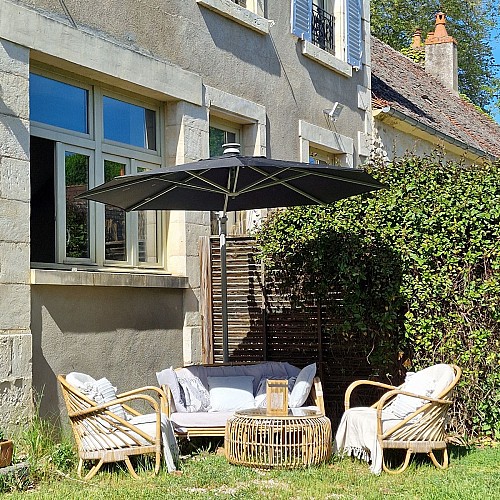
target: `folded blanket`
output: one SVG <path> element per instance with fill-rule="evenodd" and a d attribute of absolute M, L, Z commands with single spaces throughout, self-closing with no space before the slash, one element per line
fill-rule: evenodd
<path fill-rule="evenodd" d="M 375 474 L 380 474 L 382 470 L 382 450 L 377 438 L 377 409 L 368 407 L 355 407 L 346 411 L 343 415 L 337 431 L 334 446 L 334 451 L 339 454 L 353 456 L 359 459 L 367 462 L 371 462 L 370 471 Z M 389 412 L 383 412 L 382 416 L 383 428 L 384 431 L 397 424 L 400 420 L 395 417 Z"/>

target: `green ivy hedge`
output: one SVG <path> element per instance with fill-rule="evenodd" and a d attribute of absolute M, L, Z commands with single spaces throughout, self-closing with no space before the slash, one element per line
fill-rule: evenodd
<path fill-rule="evenodd" d="M 437 154 L 426 157 L 404 157 L 390 164 L 369 166 L 369 172 L 386 184 L 387 189 L 341 201 L 326 207 L 298 207 L 277 211 L 270 215 L 256 236 L 267 271 L 279 289 L 297 304 L 310 302 L 311 297 L 330 304 L 332 312 L 340 318 L 335 334 L 348 338 L 353 333 L 365 335 L 367 344 L 373 343 L 372 359 L 389 367 L 396 354 L 408 369 L 418 369 L 437 362 L 451 362 L 463 367 L 463 374 L 454 414 L 456 431 L 464 434 L 500 439 L 500 167 L 499 163 L 468 167 L 452 162 L 446 162 Z M 333 291 L 340 295 L 342 300 L 330 300 Z"/>

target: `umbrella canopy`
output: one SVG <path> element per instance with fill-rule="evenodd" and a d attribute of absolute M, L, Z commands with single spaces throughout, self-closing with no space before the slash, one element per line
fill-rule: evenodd
<path fill-rule="evenodd" d="M 343 198 L 382 188 L 382 184 L 360 169 L 329 166 L 310 165 L 305 163 L 268 159 L 264 157 L 250 157 L 232 153 L 196 162 L 158 169 L 137 174 L 121 176 L 83 193 L 80 197 L 112 205 L 127 210 L 170 210 L 231 211 L 330 203 Z"/>
<path fill-rule="evenodd" d="M 81 194 L 77 197 L 96 201 L 128 210 L 181 210 L 220 211 L 219 227 L 221 258 L 222 320 L 223 358 L 226 363 L 229 359 L 228 334 L 226 253 L 226 211 L 310 205 L 325 205 L 347 197 L 383 188 L 384 186 L 363 170 L 343 167 L 312 165 L 305 163 L 246 156 L 228 151 L 222 156 L 194 162 L 130 175 L 121 176 Z"/>

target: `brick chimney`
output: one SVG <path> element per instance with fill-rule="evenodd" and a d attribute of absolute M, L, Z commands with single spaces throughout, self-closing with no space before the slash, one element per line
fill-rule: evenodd
<path fill-rule="evenodd" d="M 412 43 L 411 48 L 416 49 L 420 49 L 422 45 L 421 34 L 421 30 L 420 28 L 416 28 L 412 38 Z"/>
<path fill-rule="evenodd" d="M 435 32 L 429 32 L 425 41 L 425 70 L 455 92 L 458 92 L 458 72 L 457 49 L 457 43 L 455 39 L 447 34 L 446 27 L 446 15 L 442 12 L 438 12 L 436 16 Z"/>

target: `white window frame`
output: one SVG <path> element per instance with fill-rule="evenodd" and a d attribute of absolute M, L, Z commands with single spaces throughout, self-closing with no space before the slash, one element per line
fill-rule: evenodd
<path fill-rule="evenodd" d="M 76 153 L 89 157 L 89 176 L 88 180 L 89 188 L 94 187 L 94 151 L 90 149 L 85 149 L 71 144 L 67 144 L 60 142 L 56 142 L 55 165 L 56 229 L 56 260 L 61 263 L 78 264 L 92 264 L 96 258 L 96 247 L 95 243 L 96 235 L 96 231 L 92 229 L 95 225 L 95 203 L 89 203 L 88 208 L 89 214 L 88 219 L 89 225 L 88 229 L 89 235 L 89 258 L 81 258 L 67 257 L 66 252 L 67 229 L 66 218 L 66 199 L 65 156 L 66 152 Z"/>
<path fill-rule="evenodd" d="M 104 233 L 104 204 L 93 202 L 89 202 L 89 233 L 90 259 L 75 259 L 66 256 L 66 235 L 65 152 L 69 151 L 89 156 L 89 189 L 104 182 L 104 158 L 127 164 L 130 173 L 136 172 L 141 167 L 151 169 L 163 166 L 162 152 L 164 148 L 164 138 L 161 132 L 164 120 L 164 107 L 148 98 L 139 99 L 135 96 L 96 82 L 84 81 L 38 65 L 32 65 L 30 72 L 88 90 L 88 104 L 89 134 L 84 134 L 34 121 L 30 123 L 32 135 L 55 141 L 56 150 L 55 159 L 55 187 L 54 191 L 56 210 L 56 264 L 100 266 L 121 268 L 166 269 L 166 253 L 163 238 L 166 233 L 166 219 L 161 211 L 157 212 L 157 263 L 139 262 L 138 233 L 138 213 L 127 213 L 127 261 L 115 261 L 105 260 Z M 156 114 L 156 151 L 104 139 L 103 108 L 102 95 L 154 110 Z"/>

